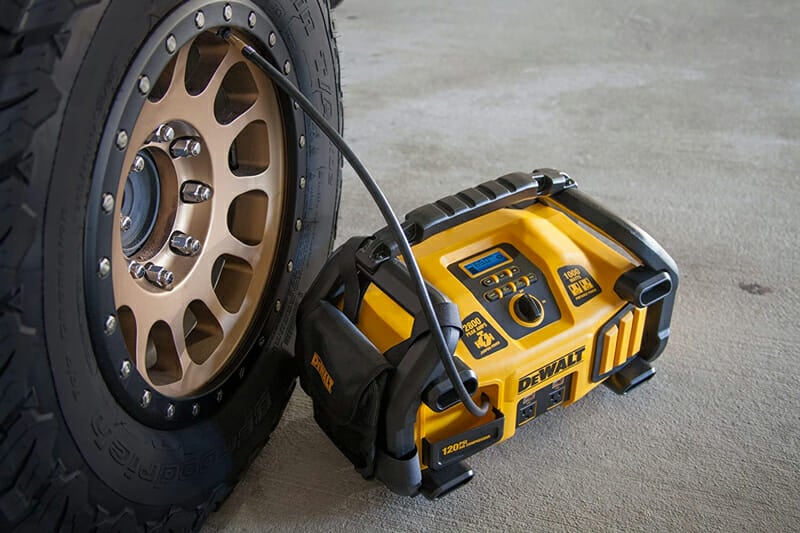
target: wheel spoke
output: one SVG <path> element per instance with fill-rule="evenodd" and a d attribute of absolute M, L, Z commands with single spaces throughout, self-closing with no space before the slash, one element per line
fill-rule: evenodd
<path fill-rule="evenodd" d="M 149 333 L 155 321 L 148 321 L 143 314 L 141 321 L 138 315 L 136 318 L 136 338 L 135 361 L 135 365 L 143 375 L 146 375 L 148 366 L 147 355 L 148 341 Z"/>
<path fill-rule="evenodd" d="M 201 300 L 207 306 L 212 315 L 215 317 L 223 331 L 226 335 L 231 332 L 236 324 L 239 314 L 240 313 L 231 313 L 225 309 L 220 300 L 213 291 Z"/>
<path fill-rule="evenodd" d="M 171 82 L 168 93 L 171 94 L 179 92 L 180 94 L 188 96 L 184 83 L 190 47 L 184 45 L 178 52 L 176 56 L 176 61 Z"/>
<path fill-rule="evenodd" d="M 231 235 L 223 241 L 220 247 L 222 253 L 244 260 L 252 266 L 258 264 L 258 260 L 263 252 L 261 246 L 247 245 Z"/>
<path fill-rule="evenodd" d="M 176 53 L 174 66 L 169 86 L 164 96 L 156 102 L 148 101 L 146 102 L 143 110 L 145 117 L 140 115 L 139 122 L 147 116 L 146 112 L 150 107 L 150 111 L 163 116 L 165 109 L 173 109 L 177 106 L 186 105 L 189 101 L 190 96 L 186 90 L 184 81 L 189 53 L 189 47 L 183 47 Z"/>
<path fill-rule="evenodd" d="M 245 261 L 253 267 L 257 266 L 260 261 L 260 257 L 263 251 L 261 246 L 248 244 L 244 242 L 231 233 L 228 227 L 219 225 L 214 231 L 209 233 L 207 242 L 205 243 L 206 251 L 215 257 L 223 255 L 230 255 L 241 259 Z"/>
<path fill-rule="evenodd" d="M 225 198 L 229 204 L 236 198 L 242 194 L 252 191 L 260 191 L 265 193 L 269 199 L 280 197 L 284 191 L 283 176 L 281 172 L 271 166 L 266 170 L 253 176 L 239 177 L 229 173 L 226 179 L 226 185 Z"/>
<path fill-rule="evenodd" d="M 210 113 L 213 119 L 214 104 L 221 86 L 228 72 L 234 64 L 245 59 L 238 52 L 230 48 L 222 59 L 215 71 L 208 84 L 201 93 L 194 97 L 198 109 L 202 109 L 205 113 Z"/>
<path fill-rule="evenodd" d="M 229 147 L 244 129 L 249 125 L 256 121 L 263 121 L 267 124 L 271 115 L 263 106 L 252 106 L 239 115 L 230 123 L 222 126 L 220 130 L 220 136 L 219 141 L 221 146 Z"/>
<path fill-rule="evenodd" d="M 184 317 L 182 312 L 180 315 L 173 316 L 172 320 L 169 321 L 168 324 L 171 330 L 175 347 L 178 357 L 179 363 L 182 369 L 182 375 L 185 376 L 187 367 L 192 363 L 187 350 L 184 327 Z"/>

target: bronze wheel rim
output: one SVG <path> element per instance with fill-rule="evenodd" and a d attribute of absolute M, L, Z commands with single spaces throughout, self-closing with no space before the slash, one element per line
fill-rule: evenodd
<path fill-rule="evenodd" d="M 213 32 L 204 32 L 182 47 L 156 80 L 130 134 L 116 196 L 122 200 L 115 205 L 114 220 L 120 220 L 120 230 L 113 232 L 111 266 L 119 326 L 134 365 L 147 383 L 166 397 L 184 397 L 200 392 L 222 372 L 234 354 L 258 312 L 278 250 L 287 177 L 285 131 L 278 98 L 272 82 Z M 199 142 L 199 154 L 186 156 L 186 142 Z M 190 237 L 200 245 L 194 248 L 181 236 Z M 209 194 L 198 193 L 198 187 L 207 187 Z M 174 135 L 165 135 L 167 126 Z"/>

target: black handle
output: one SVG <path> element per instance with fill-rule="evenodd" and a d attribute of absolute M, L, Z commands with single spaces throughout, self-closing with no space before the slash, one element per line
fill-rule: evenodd
<path fill-rule="evenodd" d="M 539 169 L 529 173 L 518 172 L 508 174 L 422 206 L 408 213 L 402 226 L 411 245 L 416 245 L 436 234 L 493 211 L 538 198 L 557 194 L 562 191 L 576 186 L 574 181 L 565 174 L 553 169 Z M 368 258 L 376 264 L 381 261 L 398 254 L 399 250 L 388 228 L 384 228 L 374 234 L 374 241 L 368 245 Z"/>
<path fill-rule="evenodd" d="M 652 361 L 659 356 L 666 346 L 670 332 L 670 324 L 679 278 L 677 265 L 661 245 L 642 229 L 612 213 L 585 194 L 576 189 L 570 189 L 549 198 L 546 202 L 555 205 L 621 246 L 638 259 L 653 273 L 665 273 L 669 278 L 671 289 L 667 294 L 648 307 L 642 346 L 639 356 L 648 361 Z"/>

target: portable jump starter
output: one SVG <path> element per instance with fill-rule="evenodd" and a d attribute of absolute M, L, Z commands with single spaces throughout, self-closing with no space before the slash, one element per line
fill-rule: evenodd
<path fill-rule="evenodd" d="M 568 406 L 603 382 L 621 395 L 651 377 L 655 371 L 649 364 L 665 348 L 678 277 L 676 265 L 663 249 L 643 231 L 612 214 L 578 191 L 568 175 L 550 169 L 510 174 L 416 209 L 407 215 L 403 227 L 421 269 L 460 378 L 470 395 L 492 406 L 480 419 L 465 409 L 433 348 L 429 329 L 407 271 L 387 228 L 370 237 L 352 239 L 334 253 L 305 297 L 298 312 L 297 354 L 302 363 L 301 385 L 312 398 L 316 421 L 365 478 L 377 477 L 396 493 L 437 498 L 469 481 L 474 475 L 463 459 L 513 436 L 517 430 L 556 406 Z"/>

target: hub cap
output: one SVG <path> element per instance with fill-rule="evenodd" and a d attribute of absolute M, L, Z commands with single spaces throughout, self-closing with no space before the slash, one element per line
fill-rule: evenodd
<path fill-rule="evenodd" d="M 268 283 L 279 240 L 287 174 L 285 132 L 276 91 L 268 78 L 211 31 L 201 34 L 181 48 L 156 80 L 128 138 L 125 159 L 116 194 L 115 220 L 120 220 L 119 230 L 113 233 L 112 252 L 113 291 L 119 326 L 135 368 L 153 388 L 170 397 L 183 397 L 197 393 L 219 374 L 237 348 L 258 309 Z"/>

